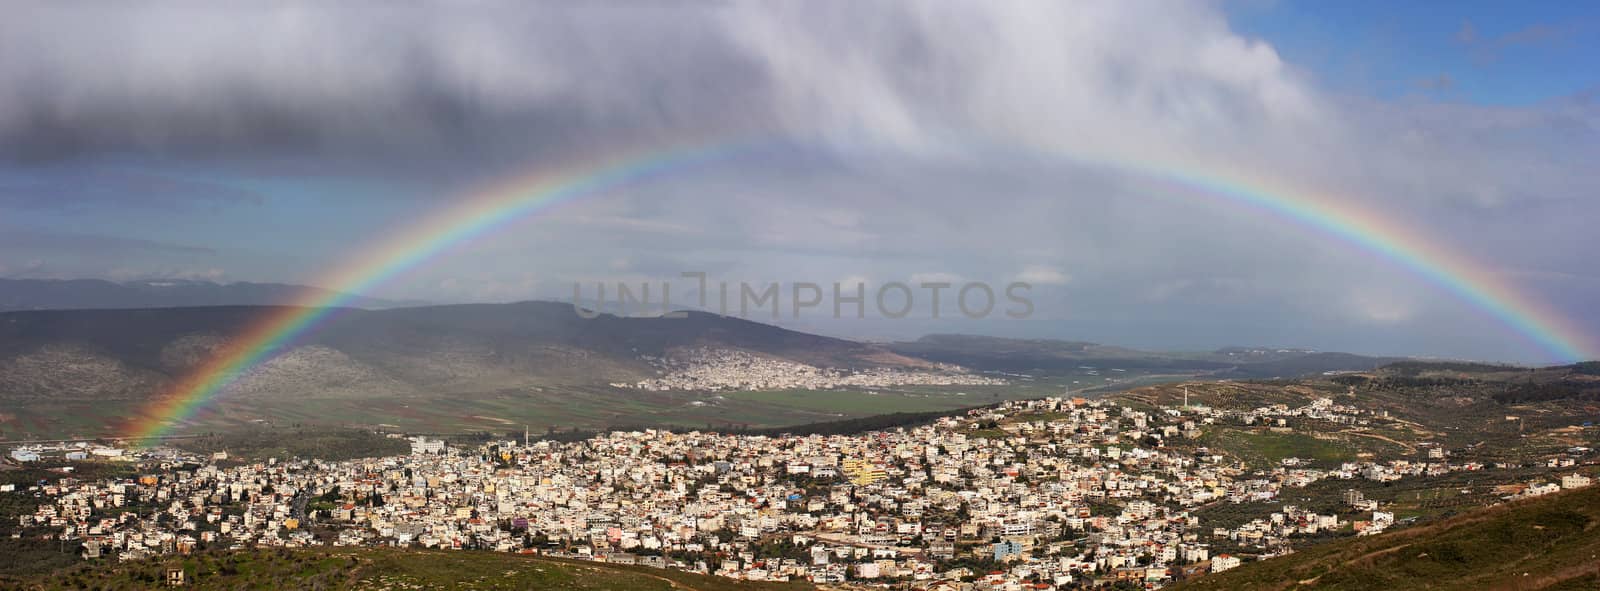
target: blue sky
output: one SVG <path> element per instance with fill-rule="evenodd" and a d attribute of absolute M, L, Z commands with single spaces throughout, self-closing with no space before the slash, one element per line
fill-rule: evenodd
<path fill-rule="evenodd" d="M 1547 360 L 1504 326 L 1407 271 L 1325 235 L 1213 199 L 1164 193 L 1136 175 L 1095 163 L 1125 162 L 1345 198 L 1460 254 L 1559 312 L 1575 331 L 1600 335 L 1600 318 L 1586 304 L 1600 298 L 1595 189 L 1600 183 L 1598 10 L 1591 3 L 1170 1 L 1079 2 L 489 3 L 467 6 L 422 2 L 375 14 L 359 3 L 294 1 L 237 7 L 176 0 L 103 7 L 43 3 L 0 26 L 0 277 L 202 278 L 223 281 L 310 282 L 377 239 L 448 209 L 486 185 L 579 155 L 623 153 L 715 134 L 772 137 L 778 149 L 601 192 L 471 241 L 378 287 L 370 296 L 443 302 L 568 298 L 574 281 L 648 281 L 704 269 L 732 281 L 885 282 L 934 277 L 1002 283 L 1023 276 L 1043 278 L 1036 322 L 820 322 L 807 327 L 845 336 L 907 338 L 930 331 L 1057 337 L 1150 347 L 1264 345 L 1513 360 Z"/>
<path fill-rule="evenodd" d="M 1331 87 L 1345 92 L 1397 99 L 1415 95 L 1441 100 L 1506 105 L 1521 105 L 1561 99 L 1596 89 L 1600 82 L 1600 6 L 1590 2 L 1556 2 L 1442 1 L 1390 2 L 1363 0 L 1332 2 L 1297 1 L 1253 2 L 1247 0 L 1230 4 L 1228 17 L 1238 31 L 1270 41 L 1287 61 L 1307 68 Z"/>

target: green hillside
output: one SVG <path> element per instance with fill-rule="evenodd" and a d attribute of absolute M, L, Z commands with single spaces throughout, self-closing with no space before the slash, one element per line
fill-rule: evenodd
<path fill-rule="evenodd" d="M 93 589 L 114 590 L 146 589 L 161 586 L 169 569 L 183 568 L 188 590 L 295 589 L 343 590 L 348 589 L 463 589 L 553 591 L 799 591 L 813 588 L 807 583 L 748 582 L 652 568 L 545 559 L 482 551 L 425 551 L 368 548 L 364 549 L 308 550 L 267 549 L 232 552 L 210 552 L 115 564 L 99 563 L 71 568 L 40 579 L 8 582 L 0 578 L 0 587 L 43 590 Z"/>
<path fill-rule="evenodd" d="M 657 376 L 659 371 L 645 359 L 691 348 L 713 348 L 831 368 L 920 367 L 928 363 L 895 355 L 878 346 L 802 333 L 736 318 L 693 312 L 682 318 L 616 317 L 579 318 L 571 305 L 554 301 L 335 311 L 311 333 L 232 383 L 223 397 L 177 429 L 187 435 L 263 424 L 341 426 L 452 433 L 580 427 L 595 429 L 639 424 L 693 426 L 736 423 L 765 427 L 807 423 L 872 413 L 832 408 L 821 411 L 759 401 L 707 402 L 697 393 L 621 389 L 610 386 Z M 88 438 L 120 433 L 150 406 L 147 402 L 202 366 L 230 337 L 284 309 L 256 305 L 125 310 L 55 310 L 0 313 L 0 439 Z M 929 403 L 893 406 L 899 412 L 971 406 L 952 391 L 938 391 L 939 397 L 900 395 L 894 401 Z"/>
<path fill-rule="evenodd" d="M 1181 590 L 1320 589 L 1355 590 L 1424 589 L 1437 590 L 1476 590 L 1480 589 L 1555 590 L 1600 589 L 1600 487 L 1590 487 L 1469 513 L 1431 524 L 1365 538 L 1357 538 L 1316 546 L 1291 555 L 1245 565 L 1223 573 L 1203 577 L 1176 587 Z"/>

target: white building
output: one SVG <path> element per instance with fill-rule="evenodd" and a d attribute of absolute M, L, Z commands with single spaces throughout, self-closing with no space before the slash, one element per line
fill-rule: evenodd
<path fill-rule="evenodd" d="M 1213 559 L 1211 563 L 1211 572 L 1222 572 L 1239 566 L 1242 562 L 1240 558 L 1227 554 L 1220 554 Z"/>
<path fill-rule="evenodd" d="M 431 440 L 425 437 L 419 436 L 411 438 L 411 444 L 412 454 L 416 455 L 429 454 L 442 454 L 445 449 L 445 442 L 442 440 Z"/>

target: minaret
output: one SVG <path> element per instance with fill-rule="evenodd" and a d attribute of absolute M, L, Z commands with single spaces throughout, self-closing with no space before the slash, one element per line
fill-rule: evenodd
<path fill-rule="evenodd" d="M 525 423 L 524 436 L 524 447 L 528 447 L 530 442 L 529 429 L 528 425 Z"/>
<path fill-rule="evenodd" d="M 1186 385 L 1183 388 L 1184 399 L 1184 403 L 1183 405 L 1185 409 L 1189 409 L 1189 391 Z"/>

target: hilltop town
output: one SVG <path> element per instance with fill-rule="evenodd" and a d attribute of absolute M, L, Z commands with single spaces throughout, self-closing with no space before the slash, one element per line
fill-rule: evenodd
<path fill-rule="evenodd" d="M 1303 420 L 1371 425 L 1389 420 L 1378 413 L 1319 399 L 1298 407 L 1277 404 L 1235 411 L 1191 405 L 1139 409 L 1116 401 L 1049 398 L 1006 402 L 916 426 L 848 435 L 757 436 L 657 430 L 610 432 L 577 442 L 498 440 L 470 447 L 414 436 L 409 455 L 342 461 L 283 458 L 243 464 L 162 448 L 135 451 L 101 446 L 56 449 L 136 465 L 138 475 L 108 479 L 62 479 L 0 489 L 0 494 L 36 497 L 39 508 L 18 518 L 20 529 L 75 543 L 86 560 L 131 560 L 208 548 L 410 546 L 523 553 L 680 570 L 755 581 L 803 580 L 821 584 L 907 582 L 920 589 L 1064 589 L 1121 581 L 1157 586 L 1295 551 L 1298 542 L 1321 536 L 1369 535 L 1405 524 L 1382 502 L 1362 496 L 1357 483 L 1439 479 L 1461 472 L 1486 473 L 1515 468 L 1451 459 L 1445 450 L 1421 452 L 1416 459 L 1344 462 L 1319 468 L 1297 457 L 1253 468 L 1193 443 L 1207 427 L 1264 423 L 1283 430 Z M 1578 464 L 1595 459 L 1590 449 L 1578 447 L 1550 458 L 1541 476 L 1498 491 L 1505 500 L 1591 485 Z M 1344 509 L 1320 512 L 1299 506 L 1300 490 L 1339 481 Z M 1274 507 L 1225 525 L 1206 516 L 1218 507 L 1253 507 L 1265 502 Z M 13 451 L 17 460 L 34 462 L 45 449 Z"/>

